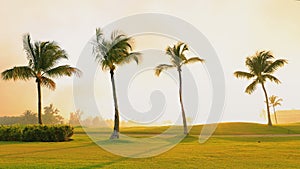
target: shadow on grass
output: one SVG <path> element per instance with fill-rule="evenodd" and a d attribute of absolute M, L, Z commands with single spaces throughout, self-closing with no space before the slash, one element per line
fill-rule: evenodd
<path fill-rule="evenodd" d="M 27 142 L 15 141 L 0 141 L 0 145 L 6 145 L 19 144 L 23 144 Z"/>
<path fill-rule="evenodd" d="M 154 152 L 165 147 L 167 147 L 174 144 L 174 142 L 178 142 L 178 139 L 184 137 L 182 136 L 174 136 L 176 137 L 172 137 L 166 138 L 163 140 L 168 142 L 168 144 L 158 147 L 154 148 L 149 151 L 149 149 L 147 152 L 143 152 L 132 155 L 132 157 L 121 157 L 115 160 L 109 161 L 110 162 L 105 162 L 80 168 L 81 169 L 99 168 L 103 168 L 114 164 L 119 162 L 128 160 L 129 159 L 142 156 L 144 154 L 149 154 L 151 151 Z M 109 144 L 129 144 L 127 145 L 134 143 L 134 142 L 127 140 L 111 140 L 107 139 L 109 140 L 104 140 L 96 142 L 97 143 L 106 144 L 110 145 Z M 184 143 L 197 142 L 198 140 L 198 136 L 194 136 L 188 135 L 189 136 L 185 136 L 185 138 L 179 143 Z"/>
<path fill-rule="evenodd" d="M 56 151 L 61 150 L 66 150 L 78 148 L 93 146 L 95 146 L 95 144 L 93 143 L 88 143 L 88 144 L 77 146 L 76 146 L 61 148 L 50 149 L 44 150 L 30 151 L 22 153 L 16 153 L 6 154 L 0 155 L 0 157 L 4 157 L 18 155 L 23 155 L 35 153 L 48 152 Z M 24 144 L 24 142 L 17 142 L 20 144 Z M 32 142 L 26 142 L 29 143 L 34 143 Z"/>
<path fill-rule="evenodd" d="M 119 155 L 120 158 L 107 162 L 105 162 L 97 164 L 86 166 L 79 169 L 82 169 L 101 168 L 103 168 L 114 164 L 117 163 L 131 159 L 136 158 L 136 159 L 141 157 L 142 156 L 163 148 L 172 145 L 172 143 L 171 143 L 158 147 L 154 148 L 145 152 L 137 153 L 130 156 L 132 157 L 120 157 Z M 100 142 L 102 143 L 111 144 L 115 143 L 128 144 L 134 143 L 133 142 L 126 140 L 104 140 Z M 194 139 L 197 140 L 197 138 Z"/>
<path fill-rule="evenodd" d="M 107 166 L 114 165 L 112 164 L 116 163 L 127 160 L 127 159 L 131 159 L 128 157 L 120 157 L 122 158 L 118 158 L 118 159 L 107 162 L 97 164 L 93 165 L 90 165 L 85 167 L 79 168 L 82 169 L 86 169 L 99 168 L 103 168 Z"/>
<path fill-rule="evenodd" d="M 97 144 L 104 145 L 119 144 L 130 144 L 135 142 L 128 140 L 116 139 L 112 140 L 108 139 L 106 140 L 96 141 L 95 143 Z"/>

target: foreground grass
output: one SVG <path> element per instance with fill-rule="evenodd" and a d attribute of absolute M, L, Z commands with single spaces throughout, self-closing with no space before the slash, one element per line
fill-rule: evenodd
<path fill-rule="evenodd" d="M 223 137 L 213 137 L 203 144 L 199 144 L 197 135 L 192 135 L 186 138 L 174 148 L 158 156 L 149 158 L 139 159 L 128 158 L 117 156 L 105 151 L 92 142 L 80 129 L 76 129 L 77 133 L 73 136 L 74 140 L 69 142 L 49 143 L 32 143 L 10 142 L 0 142 L 0 168 L 94 168 L 299 168 L 300 164 L 300 136 L 288 137 L 265 137 L 261 136 L 253 137 L 237 137 L 233 136 Z M 242 128 L 248 128 L 248 133 L 257 134 L 249 131 L 256 131 L 261 125 L 253 124 L 224 124 L 225 129 L 220 126 L 217 131 L 221 135 L 234 133 L 238 131 L 227 131 L 238 126 Z M 276 128 L 273 130 L 269 128 L 264 130 L 272 130 L 272 133 L 280 134 L 287 129 L 295 133 L 298 131 L 299 125 L 288 125 L 284 126 L 279 126 L 280 130 Z M 154 132 L 158 132 L 163 128 L 148 128 Z M 133 128 L 126 128 L 127 132 L 137 134 L 133 132 Z M 249 128 L 249 125 L 253 125 L 255 129 Z M 197 128 L 191 132 L 199 132 Z M 151 132 L 144 129 L 143 132 Z"/>

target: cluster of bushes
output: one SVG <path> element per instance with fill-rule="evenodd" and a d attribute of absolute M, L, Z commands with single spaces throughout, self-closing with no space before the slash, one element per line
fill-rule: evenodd
<path fill-rule="evenodd" d="M 0 141 L 21 141 L 32 142 L 36 141 L 43 142 L 57 142 L 66 141 L 70 139 L 70 138 L 73 134 L 73 127 L 66 125 L 31 125 L 23 126 L 17 125 L 7 126 L 1 125 L 0 128 Z"/>

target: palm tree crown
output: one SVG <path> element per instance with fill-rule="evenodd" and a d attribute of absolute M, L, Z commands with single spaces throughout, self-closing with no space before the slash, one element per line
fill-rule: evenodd
<path fill-rule="evenodd" d="M 97 59 L 101 65 L 103 70 L 109 70 L 114 71 L 118 64 L 119 65 L 120 65 L 131 62 L 133 59 L 137 64 L 139 61 L 140 52 L 132 52 L 132 39 L 119 31 L 113 31 L 111 34 L 111 38 L 107 40 L 104 36 L 103 32 L 100 28 L 96 28 L 96 41 L 93 43 L 94 47 L 94 51 L 93 51 Z"/>
<path fill-rule="evenodd" d="M 43 86 L 49 88 L 53 91 L 56 87 L 56 83 L 50 78 L 53 78 L 63 76 L 70 76 L 74 74 L 80 76 L 80 70 L 69 65 L 56 66 L 59 60 L 64 59 L 68 59 L 66 52 L 54 41 L 50 42 L 51 41 L 42 42 L 38 41 L 34 43 L 31 42 L 30 34 L 25 34 L 23 37 L 23 48 L 26 53 L 28 61 L 29 61 L 27 66 L 16 66 L 11 69 L 6 70 L 1 74 L 3 80 L 11 80 L 9 79 L 18 80 L 24 80 L 26 81 L 34 78 L 37 84 L 38 90 L 39 104 L 38 109 L 39 123 L 42 124 L 41 117 L 41 108 L 40 101 L 41 94 L 40 87 Z"/>
<path fill-rule="evenodd" d="M 277 106 L 281 106 L 281 101 L 282 103 L 283 99 L 278 97 L 278 96 L 273 95 L 269 97 L 270 104 L 276 107 Z"/>
<path fill-rule="evenodd" d="M 248 86 L 246 88 L 245 92 L 249 94 L 253 93 L 255 91 L 258 84 L 262 84 L 261 85 L 265 94 L 266 104 L 267 104 L 268 120 L 268 124 L 272 126 L 271 118 L 270 120 L 270 115 L 268 99 L 267 93 L 265 87 L 265 83 L 268 79 L 269 81 L 277 83 L 281 83 L 279 79 L 272 75 L 278 68 L 284 66 L 287 62 L 287 60 L 283 59 L 278 59 L 274 61 L 273 62 L 274 57 L 270 51 L 261 51 L 256 53 L 254 56 L 250 56 L 246 58 L 245 64 L 249 71 L 250 72 L 238 71 L 237 71 L 233 74 L 238 78 L 240 78 L 253 79 L 252 83 Z"/>
<path fill-rule="evenodd" d="M 23 47 L 27 55 L 28 62 L 28 66 L 20 66 L 12 68 L 2 72 L 2 80 L 9 80 L 11 79 L 16 80 L 28 80 L 34 78 L 41 83 L 41 85 L 49 88 L 53 90 L 56 88 L 55 82 L 49 78 L 64 76 L 70 76 L 73 74 L 80 75 L 80 71 L 76 68 L 72 67 L 68 65 L 64 65 L 55 67 L 60 59 L 68 59 L 66 52 L 60 48 L 56 42 L 48 42 L 50 41 L 42 42 L 35 42 L 33 45 L 29 34 L 25 34 L 23 38 Z"/>
<path fill-rule="evenodd" d="M 155 69 L 155 73 L 158 77 L 162 71 L 171 68 L 177 68 L 178 71 L 181 71 L 181 67 L 185 64 L 188 64 L 196 62 L 204 62 L 204 59 L 202 59 L 198 57 L 194 57 L 187 59 L 184 53 L 189 50 L 188 45 L 182 42 L 178 42 L 177 44 L 172 47 L 170 46 L 168 46 L 166 50 L 166 54 L 170 56 L 170 60 L 171 64 L 162 64 L 158 65 Z"/>
<path fill-rule="evenodd" d="M 245 92 L 249 94 L 253 93 L 255 90 L 258 83 L 264 84 L 267 80 L 269 80 L 278 84 L 281 83 L 279 79 L 272 75 L 278 68 L 284 66 L 287 62 L 287 60 L 283 59 L 279 59 L 274 61 L 270 60 L 275 58 L 274 57 L 270 51 L 259 51 L 261 52 L 257 52 L 254 56 L 247 57 L 245 63 L 246 67 L 249 69 L 249 72 L 239 71 L 237 71 L 233 74 L 238 78 L 254 79 L 252 83 L 246 88 Z"/>

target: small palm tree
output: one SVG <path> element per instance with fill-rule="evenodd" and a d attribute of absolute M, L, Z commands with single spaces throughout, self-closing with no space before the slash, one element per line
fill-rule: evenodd
<path fill-rule="evenodd" d="M 22 121 L 21 119 L 21 124 L 36 124 L 37 122 L 37 114 L 32 112 L 33 111 L 27 110 L 26 110 L 21 117 Z"/>
<path fill-rule="evenodd" d="M 269 80 L 278 84 L 281 83 L 279 79 L 272 75 L 278 68 L 284 66 L 287 62 L 288 61 L 284 59 L 280 59 L 273 61 L 274 57 L 270 51 L 259 51 L 261 52 L 257 52 L 254 56 L 247 57 L 245 63 L 246 66 L 249 70 L 249 72 L 239 71 L 237 71 L 233 74 L 238 78 L 254 79 L 252 83 L 246 88 L 245 92 L 249 94 L 253 93 L 255 91 L 258 84 L 261 84 L 265 96 L 267 109 L 268 121 L 268 125 L 272 127 L 271 116 L 270 118 L 269 102 L 267 92 L 265 86 L 266 81 Z"/>
<path fill-rule="evenodd" d="M 114 73 L 117 67 L 118 66 L 127 63 L 131 62 L 133 60 L 138 64 L 140 53 L 136 52 L 132 52 L 132 39 L 119 31 L 112 31 L 110 40 L 105 38 L 101 29 L 97 27 L 96 32 L 96 39 L 93 44 L 93 51 L 95 55 L 96 59 L 101 65 L 103 70 L 109 70 L 110 72 L 111 81 L 113 94 L 114 106 L 115 110 L 114 121 L 114 130 L 110 138 L 111 139 L 119 139 L 119 112 L 117 99 L 116 88 L 115 84 Z"/>
<path fill-rule="evenodd" d="M 179 80 L 179 97 L 181 108 L 183 123 L 184 130 L 184 134 L 188 134 L 186 118 L 183 104 L 182 95 L 182 76 L 181 72 L 182 70 L 181 68 L 183 65 L 198 62 L 204 62 L 204 60 L 199 58 L 200 57 L 193 57 L 188 59 L 186 58 L 184 53 L 189 50 L 187 44 L 186 44 L 182 42 L 178 42 L 177 44 L 172 47 L 170 46 L 168 46 L 166 50 L 166 54 L 170 56 L 171 58 L 170 57 L 171 64 L 162 64 L 158 65 L 155 69 L 155 73 L 158 77 L 162 71 L 171 68 L 176 68 L 178 72 Z"/>
<path fill-rule="evenodd" d="M 283 99 L 278 97 L 278 96 L 273 95 L 269 97 L 269 101 L 273 108 L 274 116 L 275 116 L 276 124 L 278 124 L 276 113 L 275 107 L 277 106 L 281 106 L 281 101 L 282 103 Z"/>
<path fill-rule="evenodd" d="M 24 80 L 26 81 L 33 78 L 37 84 L 38 98 L 38 123 L 42 125 L 41 110 L 42 105 L 41 102 L 41 86 L 49 88 L 53 91 L 56 87 L 56 83 L 50 78 L 53 78 L 63 76 L 80 75 L 80 70 L 76 68 L 72 67 L 68 65 L 64 65 L 55 67 L 60 59 L 68 59 L 66 52 L 58 46 L 58 45 L 55 41 L 49 42 L 50 41 L 42 42 L 38 41 L 34 43 L 31 42 L 30 34 L 25 34 L 23 37 L 23 47 L 27 55 L 27 58 L 29 62 L 27 66 L 17 66 L 10 69 L 6 70 L 1 74 L 3 80 L 11 80 L 9 79 L 18 80 Z"/>

